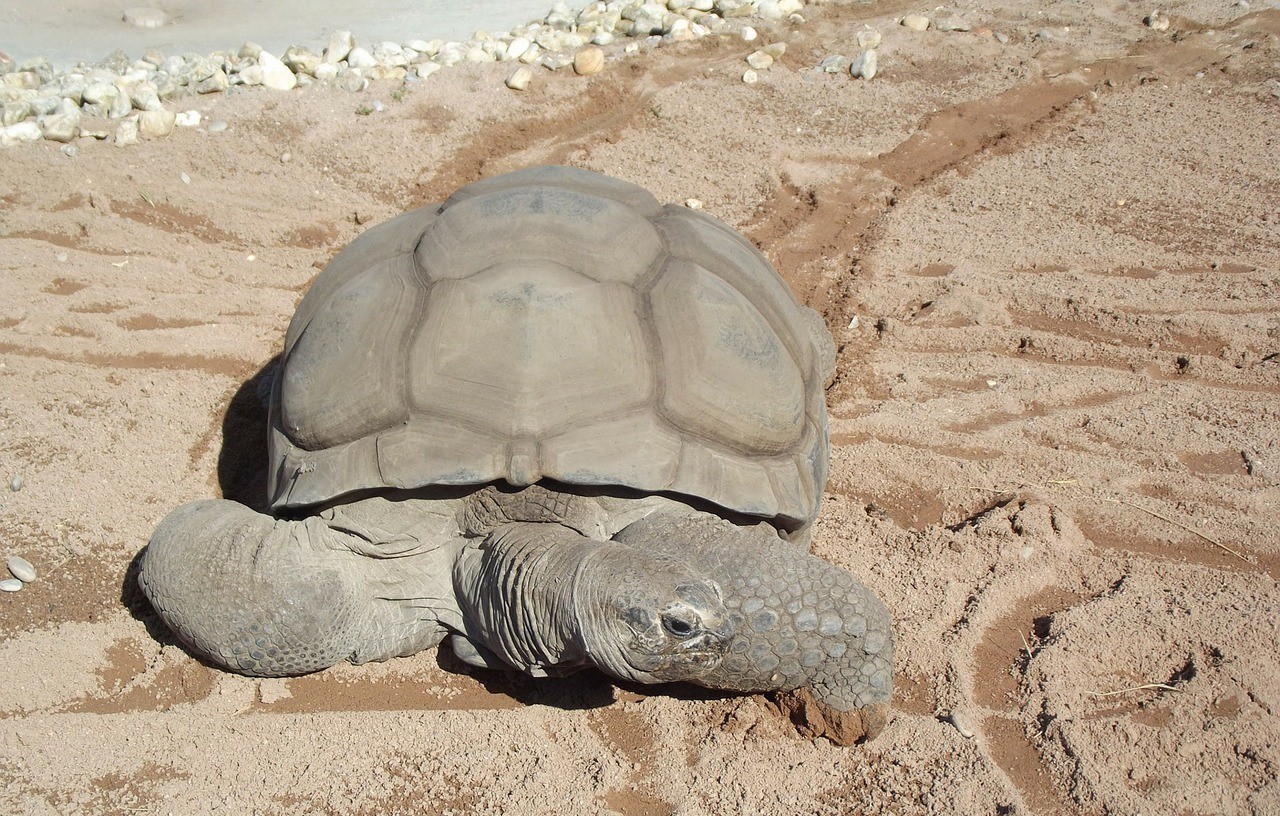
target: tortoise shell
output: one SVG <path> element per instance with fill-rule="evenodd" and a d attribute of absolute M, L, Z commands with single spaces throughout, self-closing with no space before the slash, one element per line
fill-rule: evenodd
<path fill-rule="evenodd" d="M 727 510 L 768 520 L 786 531 L 804 529 L 816 514 L 827 471 L 828 442 L 823 386 L 835 353 L 820 315 L 798 304 L 786 284 L 753 246 L 723 222 L 681 206 L 664 206 L 639 186 L 570 167 L 539 167 L 490 178 L 463 187 L 441 205 L 414 210 L 364 232 L 331 261 L 302 300 L 289 327 L 271 402 L 270 501 L 275 510 L 341 501 L 344 496 L 498 482 L 522 486 L 545 480 L 580 486 L 620 487 L 705 500 Z"/>

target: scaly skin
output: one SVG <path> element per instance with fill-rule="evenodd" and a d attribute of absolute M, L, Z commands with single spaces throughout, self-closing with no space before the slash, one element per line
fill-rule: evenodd
<path fill-rule="evenodd" d="M 358 663 L 409 654 L 439 643 L 447 632 L 438 622 L 433 576 L 441 570 L 436 552 L 398 553 L 383 559 L 369 556 L 363 542 L 327 526 L 318 516 L 299 521 L 279 521 L 231 501 L 215 500 L 190 503 L 170 513 L 158 526 L 140 562 L 139 585 L 167 626 L 204 659 L 229 671 L 254 676 L 290 676 L 313 672 L 346 660 Z"/>
<path fill-rule="evenodd" d="M 882 603 L 848 573 L 780 539 L 769 526 L 739 527 L 705 513 L 682 517 L 658 516 L 642 520 L 621 531 L 615 539 L 648 551 L 671 553 L 720 584 L 726 606 L 737 619 L 737 633 L 730 642 L 726 655 L 716 668 L 690 681 L 709 687 L 743 691 L 786 691 L 808 687 L 820 703 L 842 712 L 888 702 L 892 692 L 892 636 L 890 616 Z"/>

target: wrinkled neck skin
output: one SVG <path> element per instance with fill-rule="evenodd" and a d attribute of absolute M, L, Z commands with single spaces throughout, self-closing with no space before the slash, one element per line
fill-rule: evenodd
<path fill-rule="evenodd" d="M 579 573 L 594 551 L 606 545 L 554 524 L 514 523 L 501 526 L 482 541 L 467 545 L 454 564 L 454 585 L 463 620 L 464 635 L 487 648 L 510 665 L 534 675 L 545 675 L 548 669 L 572 670 L 587 663 L 587 651 L 575 611 L 574 594 Z"/>

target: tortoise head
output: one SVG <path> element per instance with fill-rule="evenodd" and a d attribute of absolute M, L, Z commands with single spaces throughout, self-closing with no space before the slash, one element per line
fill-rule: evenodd
<path fill-rule="evenodd" d="M 650 553 L 614 544 L 605 544 L 588 555 L 575 575 L 573 604 L 582 645 L 589 661 L 605 672 L 621 678 L 644 683 L 683 681 L 697 682 L 716 670 L 736 632 L 736 619 L 726 608 L 721 588 L 715 581 L 695 573 L 689 565 L 671 555 Z"/>

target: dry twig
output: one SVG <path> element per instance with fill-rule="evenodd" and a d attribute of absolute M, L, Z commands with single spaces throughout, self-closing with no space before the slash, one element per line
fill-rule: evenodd
<path fill-rule="evenodd" d="M 1104 692 L 1086 691 L 1086 693 L 1097 697 L 1107 697 L 1116 696 L 1138 691 L 1149 690 L 1181 691 L 1181 689 L 1162 683 L 1149 683 L 1114 691 Z"/>
<path fill-rule="evenodd" d="M 1246 563 L 1251 563 L 1244 555 L 1198 530 L 1160 513 L 1123 499 L 1113 498 L 1103 498 L 1103 501 L 1122 505 L 1136 509 L 1178 527 L 1183 530 L 1191 533 L 1232 555 Z"/>

